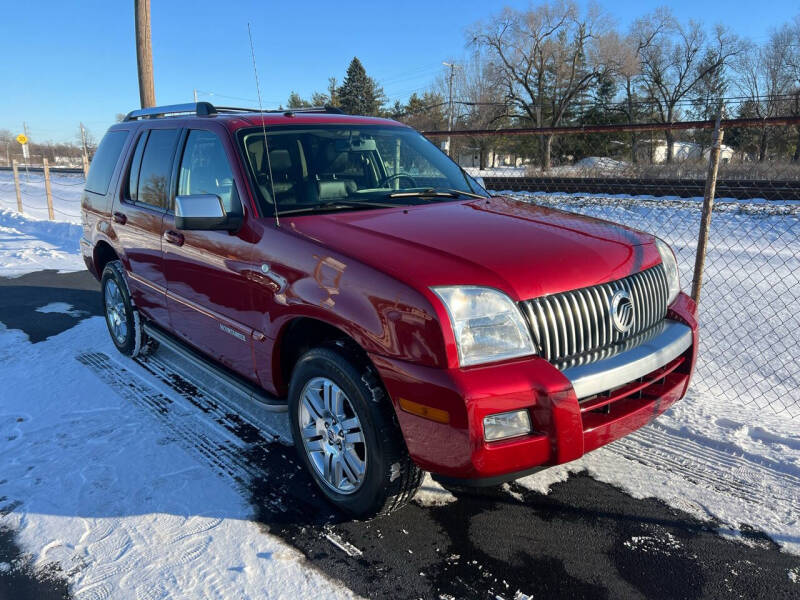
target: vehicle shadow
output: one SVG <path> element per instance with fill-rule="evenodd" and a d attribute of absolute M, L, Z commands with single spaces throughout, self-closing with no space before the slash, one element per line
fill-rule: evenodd
<path fill-rule="evenodd" d="M 59 275 L 56 271 L 39 271 L 13 278 L 0 278 L 0 320 L 8 329 L 18 329 L 26 333 L 31 343 L 37 343 L 72 328 L 82 319 L 102 314 L 99 283 L 86 271 Z"/>

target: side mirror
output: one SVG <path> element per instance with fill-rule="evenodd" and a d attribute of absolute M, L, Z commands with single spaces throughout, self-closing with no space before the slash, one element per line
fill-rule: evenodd
<path fill-rule="evenodd" d="M 175 196 L 175 227 L 179 230 L 220 230 L 233 231 L 238 230 L 241 224 L 241 217 L 237 215 L 230 215 L 226 213 L 221 198 L 213 194 L 195 194 L 191 195 Z"/>

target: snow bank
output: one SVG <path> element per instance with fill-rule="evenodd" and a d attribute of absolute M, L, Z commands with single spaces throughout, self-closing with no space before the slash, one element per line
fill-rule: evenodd
<path fill-rule="evenodd" d="M 69 222 L 47 221 L 30 218 L 4 208 L 0 208 L 0 276 L 6 277 L 17 276 L 34 271 L 46 269 L 56 269 L 60 271 L 77 271 L 85 268 L 79 249 L 79 241 L 82 231 L 79 225 Z"/>
<path fill-rule="evenodd" d="M 83 175 L 75 175 L 51 173 L 51 187 L 55 220 L 60 221 L 80 224 L 80 201 L 84 183 Z M 49 219 L 43 173 L 38 172 L 26 173 L 20 170 L 20 187 L 24 215 L 35 219 L 44 220 Z M 0 171 L 0 207 L 17 212 L 17 203 L 12 171 Z"/>

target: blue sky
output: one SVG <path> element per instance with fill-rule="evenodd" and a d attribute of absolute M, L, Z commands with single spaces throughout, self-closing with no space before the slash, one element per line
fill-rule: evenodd
<path fill-rule="evenodd" d="M 507 5 L 526 8 L 528 1 L 419 0 L 355 2 L 303 0 L 288 2 L 151 0 L 153 48 L 157 102 L 163 104 L 191 101 L 193 88 L 234 98 L 201 94 L 199 98 L 222 104 L 254 105 L 256 96 L 247 35 L 247 21 L 252 25 L 265 108 L 284 103 L 292 89 L 307 97 L 315 90 L 324 90 L 330 75 L 342 79 L 348 62 L 357 54 L 369 73 L 381 83 L 391 100 L 407 98 L 412 91 L 423 90 L 442 69 L 441 61 L 466 55 L 465 29 Z M 60 2 L 15 0 L 4 4 L 0 35 L 0 129 L 20 130 L 26 120 L 33 140 L 74 140 L 80 120 L 99 138 L 118 114 L 138 107 L 132 0 Z M 771 0 L 768 10 L 758 10 L 752 1 L 707 2 L 677 0 L 669 3 L 681 20 L 692 18 L 710 24 L 720 21 L 757 42 L 765 39 L 770 29 L 800 14 L 800 6 L 792 0 Z M 599 3 L 623 27 L 665 1 L 605 0 Z"/>

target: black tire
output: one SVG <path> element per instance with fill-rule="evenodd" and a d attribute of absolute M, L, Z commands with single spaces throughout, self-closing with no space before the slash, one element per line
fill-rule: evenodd
<path fill-rule="evenodd" d="M 108 262 L 103 271 L 101 281 L 101 294 L 105 318 L 111 339 L 118 351 L 127 356 L 134 357 L 146 353 L 152 349 L 152 344 L 143 332 L 141 318 L 132 301 L 121 261 L 116 260 Z M 121 304 L 120 310 L 115 312 L 125 324 L 125 334 L 121 336 L 114 330 L 114 317 L 110 313 L 107 302 L 114 285 L 119 292 Z"/>
<path fill-rule="evenodd" d="M 410 458 L 390 401 L 372 366 L 356 352 L 349 351 L 343 346 L 333 345 L 310 350 L 300 358 L 292 374 L 289 393 L 289 408 L 290 424 L 294 441 L 301 459 L 320 490 L 331 503 L 350 515 L 363 518 L 389 513 L 400 508 L 413 498 L 422 481 L 423 473 Z M 348 494 L 340 493 L 330 487 L 313 466 L 301 436 L 299 420 L 301 396 L 309 383 L 316 378 L 325 378 L 335 383 L 346 395 L 348 401 L 360 422 L 366 453 L 366 466 L 360 487 Z"/>

